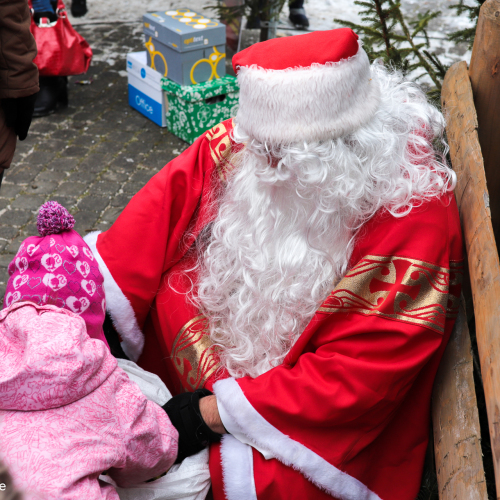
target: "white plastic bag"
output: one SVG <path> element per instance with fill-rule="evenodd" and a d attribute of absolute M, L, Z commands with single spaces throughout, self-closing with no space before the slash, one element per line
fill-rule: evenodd
<path fill-rule="evenodd" d="M 209 455 L 208 448 L 197 454 L 187 458 L 180 464 L 173 465 L 166 475 L 150 483 L 143 483 L 134 487 L 124 488 L 117 487 L 108 476 L 101 476 L 100 479 L 114 485 L 121 500 L 205 500 L 211 483 L 208 463 Z M 136 383 L 147 398 L 162 406 L 172 397 L 166 386 L 158 376 L 144 370 L 133 362 L 128 360 L 118 359 L 118 364 L 127 374 L 132 381 Z"/>

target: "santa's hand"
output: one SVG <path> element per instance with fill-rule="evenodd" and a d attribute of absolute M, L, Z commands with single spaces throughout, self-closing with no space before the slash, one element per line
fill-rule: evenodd
<path fill-rule="evenodd" d="M 200 399 L 213 394 L 207 389 L 200 389 L 192 393 L 185 393 L 175 396 L 168 401 L 163 407 L 179 434 L 178 451 L 178 455 L 175 463 L 180 463 L 186 457 L 196 454 L 204 448 L 210 443 L 219 441 L 221 437 L 219 433 L 212 431 L 202 417 L 200 410 Z"/>

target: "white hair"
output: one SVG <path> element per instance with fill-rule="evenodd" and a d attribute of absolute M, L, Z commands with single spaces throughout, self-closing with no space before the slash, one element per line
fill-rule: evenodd
<path fill-rule="evenodd" d="M 341 138 L 314 143 L 297 143 L 277 146 L 255 141 L 236 125 L 233 135 L 234 142 L 245 145 L 231 160 L 235 167 L 228 178 L 209 237 L 199 244 L 197 265 L 198 281 L 191 298 L 209 320 L 211 339 L 220 346 L 221 362 L 233 377 L 257 376 L 280 364 L 324 300 L 346 272 L 357 230 L 383 207 L 396 217 L 404 217 L 415 207 L 454 188 L 457 176 L 445 165 L 444 150 L 437 159 L 432 143 L 437 138 L 442 139 L 444 121 L 440 112 L 429 103 L 419 87 L 404 80 L 399 73 L 387 71 L 376 63 L 372 67 L 373 77 L 378 79 L 381 91 L 381 103 L 372 120 L 354 133 Z"/>

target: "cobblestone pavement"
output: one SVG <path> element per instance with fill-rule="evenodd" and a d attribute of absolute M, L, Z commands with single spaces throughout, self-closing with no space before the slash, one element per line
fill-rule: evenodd
<path fill-rule="evenodd" d="M 125 70 L 125 54 L 132 50 L 142 50 L 141 25 L 133 24 L 80 26 L 79 31 L 93 47 L 95 56 L 87 75 L 69 78 L 69 106 L 48 117 L 34 119 L 27 140 L 18 143 L 13 165 L 5 173 L 0 192 L 0 295 L 2 301 L 8 277 L 7 267 L 17 251 L 22 240 L 31 235 L 36 235 L 36 216 L 38 208 L 47 200 L 56 200 L 69 209 L 76 219 L 75 229 L 83 235 L 92 230 L 105 230 L 111 225 L 130 199 L 155 173 L 187 147 L 185 143 L 128 106 L 127 81 Z M 91 84 L 77 84 L 83 80 L 92 80 Z M 119 54 L 116 59 L 109 58 L 110 53 Z"/>

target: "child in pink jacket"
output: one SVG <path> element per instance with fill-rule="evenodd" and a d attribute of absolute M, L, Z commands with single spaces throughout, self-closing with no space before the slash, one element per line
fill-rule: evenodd
<path fill-rule="evenodd" d="M 55 202 L 49 202 L 40 209 L 37 226 L 42 237 L 31 237 L 25 240 L 9 268 L 10 277 L 0 318 L 0 456 L 11 472 L 15 487 L 23 491 L 26 499 L 119 499 L 114 487 L 99 480 L 99 475 L 106 471 L 118 486 L 131 486 L 159 476 L 170 468 L 177 456 L 178 434 L 162 407 L 146 399 L 139 389 L 117 365 L 116 359 L 111 355 L 102 331 L 105 312 L 105 299 L 102 285 L 103 279 L 91 250 L 73 229 L 74 220 L 66 210 Z"/>

